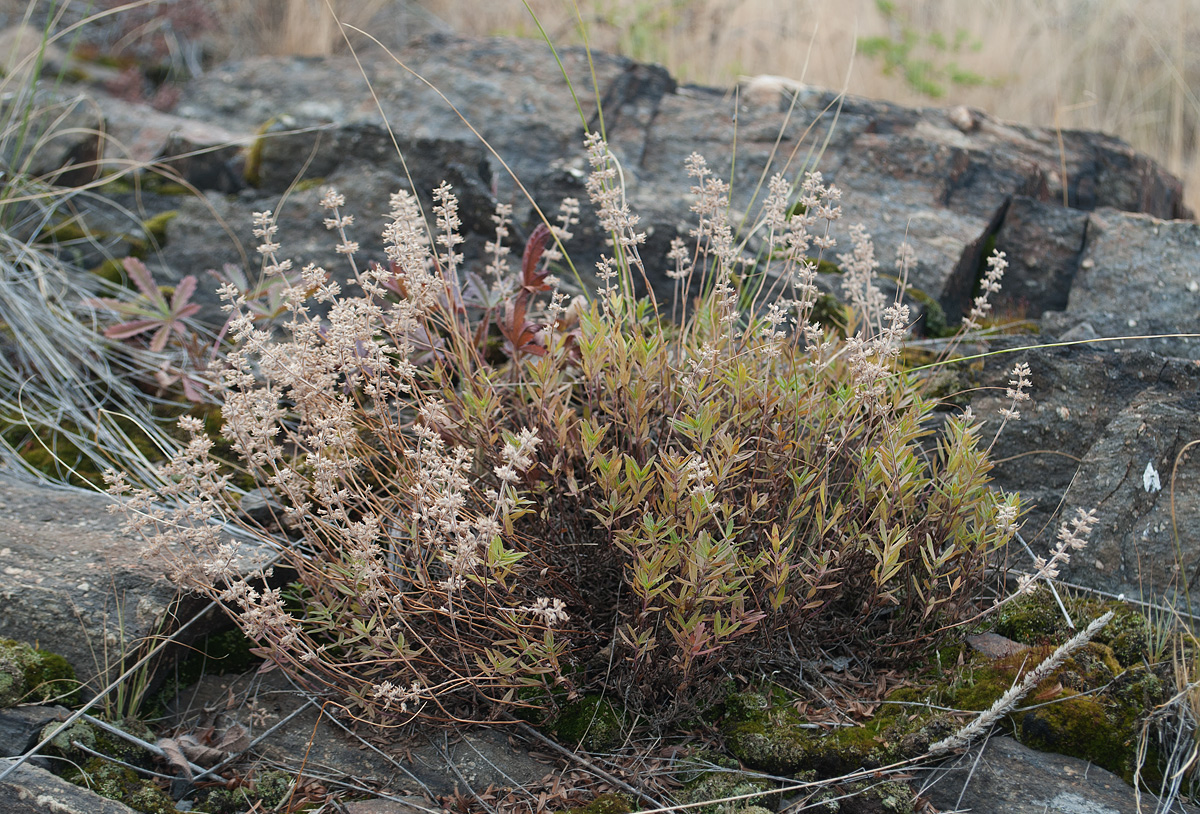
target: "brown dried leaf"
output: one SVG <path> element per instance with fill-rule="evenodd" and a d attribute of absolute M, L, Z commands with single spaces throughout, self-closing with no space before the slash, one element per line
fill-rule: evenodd
<path fill-rule="evenodd" d="M 215 748 L 227 753 L 240 753 L 249 749 L 250 741 L 248 730 L 240 722 L 236 722 L 225 730 Z"/>
<path fill-rule="evenodd" d="M 188 734 L 178 737 L 177 742 L 184 755 L 192 762 L 207 768 L 221 761 L 226 756 L 222 750 L 208 746 L 192 735 Z"/>
<path fill-rule="evenodd" d="M 171 738 L 159 738 L 156 743 L 157 747 L 162 750 L 164 756 L 170 764 L 178 770 L 190 782 L 193 778 L 193 774 L 188 760 L 185 756 L 178 741 Z"/>

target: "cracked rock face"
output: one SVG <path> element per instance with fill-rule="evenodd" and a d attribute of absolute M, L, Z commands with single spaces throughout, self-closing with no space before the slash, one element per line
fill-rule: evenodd
<path fill-rule="evenodd" d="M 564 196 L 586 199 L 583 132 L 600 127 L 586 55 L 578 49 L 562 49 L 563 68 L 580 95 L 580 110 L 544 43 L 506 39 L 472 40 L 438 34 L 414 41 L 402 50 L 406 69 L 375 51 L 365 53 L 362 72 L 349 57 L 327 59 L 257 57 L 220 66 L 187 84 L 172 115 L 186 144 L 208 145 L 219 127 L 240 149 L 211 152 L 181 170 L 210 193 L 207 201 L 159 201 L 152 194 L 141 201 L 151 209 L 182 208 L 152 266 L 168 280 L 254 257 L 250 213 L 277 208 L 283 254 L 347 275 L 321 225 L 320 186 L 335 185 L 346 195 L 364 260 L 384 257 L 379 236 L 391 191 L 412 186 L 428 205 L 430 190 L 446 179 L 460 195 L 468 257 L 491 237 L 494 204 L 515 205 L 514 243 L 519 246 L 537 220 L 514 175 L 551 217 Z M 1061 309 L 1083 213 L 1103 207 L 1168 219 L 1185 216 L 1180 182 L 1118 140 L 1090 132 L 1064 132 L 1062 151 L 1054 131 L 1000 122 L 973 110 L 964 129 L 961 110 L 916 110 L 834 94 L 794 83 L 750 93 L 738 104 L 728 90 L 679 85 L 660 68 L 597 53 L 594 65 L 606 135 L 621 164 L 628 200 L 648 238 L 643 250 L 651 285 L 668 297 L 672 290 L 663 261 L 672 238 L 692 228 L 685 158 L 697 151 L 721 177 L 733 166 L 733 212 L 747 210 L 764 174 L 817 169 L 843 189 L 845 218 L 833 231 L 840 244 L 825 260 L 849 248 L 849 225 L 863 222 L 887 274 L 901 242 L 912 243 L 918 262 L 908 281 L 955 316 L 969 303 L 983 250 L 996 232 L 1035 255 L 1018 223 L 1021 213 L 1051 214 L 1057 277 L 1013 293 L 1033 312 Z M 110 103 L 104 107 L 119 135 L 160 156 L 178 154 L 181 144 L 147 145 L 171 120 L 159 118 L 142 125 Z M 574 264 L 587 281 L 604 246 L 595 216 L 585 215 L 570 246 Z M 209 298 L 211 320 L 222 321 L 214 298 Z M 390 128 L 405 160 L 397 157 Z"/>

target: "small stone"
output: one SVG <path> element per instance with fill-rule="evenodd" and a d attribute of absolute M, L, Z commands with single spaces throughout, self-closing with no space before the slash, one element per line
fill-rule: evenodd
<path fill-rule="evenodd" d="M 961 105 L 950 109 L 947 113 L 947 117 L 954 126 L 964 133 L 970 133 L 978 127 L 978 122 L 967 107 Z"/>

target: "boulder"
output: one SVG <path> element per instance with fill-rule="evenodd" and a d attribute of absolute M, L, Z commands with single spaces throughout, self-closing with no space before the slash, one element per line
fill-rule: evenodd
<path fill-rule="evenodd" d="M 105 798 L 90 790 L 74 785 L 44 769 L 26 764 L 22 765 L 0 782 L 0 795 L 6 814 L 122 814 L 137 814 L 134 810 L 119 802 Z M 0 774 L 9 768 L 9 760 L 0 758 Z"/>
<path fill-rule="evenodd" d="M 80 490 L 27 482 L 0 471 L 0 601 L 5 609 L 0 615 L 0 637 L 25 642 L 66 658 L 91 695 L 118 675 L 126 657 L 152 636 L 170 634 L 172 626 L 189 620 L 205 604 L 194 598 L 180 601 L 176 587 L 166 579 L 160 562 L 144 559 L 145 542 L 121 532 L 121 518 L 108 513 L 109 498 Z M 248 572 L 268 562 L 270 551 L 244 545 L 242 565 Z"/>
<path fill-rule="evenodd" d="M 980 392 L 971 403 L 976 413 L 998 428 L 1000 407 L 1009 406 L 1004 394 L 1014 362 L 1026 362 L 1032 371 L 1032 400 L 1020 407 L 1021 418 L 1003 429 L 993 449 L 995 484 L 1003 489 L 1020 491 L 1026 511 L 1023 536 L 1043 555 L 1053 544 L 1060 520 L 1073 517 L 1077 509 L 1096 510 L 1099 518 L 1088 547 L 1073 557 L 1062 578 L 1133 599 L 1154 600 L 1182 590 L 1179 565 L 1190 583 L 1200 562 L 1200 552 L 1188 542 L 1200 539 L 1200 477 L 1187 444 L 1200 436 L 1200 366 L 1196 362 L 1135 349 L 1104 350 L 1102 344 L 1035 349 L 987 358 Z M 1029 338 L 1010 337 L 993 344 L 993 350 L 1030 345 Z M 1014 565 L 1029 567 L 1027 556 L 1014 551 Z"/>
<path fill-rule="evenodd" d="M 1004 812 L 1008 814 L 1121 814 L 1138 811 L 1158 811 L 1157 798 L 1146 792 L 1137 795 L 1133 789 L 1112 773 L 1079 759 L 1034 751 L 1007 737 L 994 737 L 972 750 L 953 765 L 934 772 L 925 782 L 920 796 L 939 811 Z M 1170 810 L 1190 814 L 1200 809 L 1177 802 Z"/>
<path fill-rule="evenodd" d="M 175 114 L 260 136 L 246 154 L 247 189 L 218 207 L 237 240 L 213 228 L 212 214 L 198 205 L 171 224 L 171 240 L 159 259 L 169 279 L 253 257 L 249 233 L 251 212 L 277 208 L 284 256 L 320 263 L 344 278 L 347 274 L 311 211 L 322 183 L 340 187 L 358 220 L 353 230 L 365 258 L 382 258 L 379 214 L 387 212 L 387 195 L 397 187 L 414 187 L 428 205 L 430 188 L 447 179 L 462 197 L 468 253 L 492 235 L 491 210 L 497 201 L 515 204 L 518 244 L 537 220 L 514 175 L 551 217 L 562 197 L 586 198 L 582 134 L 599 127 L 586 55 L 579 49 L 560 50 L 563 66 L 582 99 L 578 109 L 545 43 L 507 39 L 471 40 L 438 34 L 413 42 L 404 50 L 404 66 L 368 50 L 361 71 L 350 58 L 255 58 L 222 66 L 187 84 Z M 720 175 L 733 165 L 734 213 L 747 210 L 764 173 L 817 169 L 844 189 L 845 220 L 833 231 L 843 251 L 850 223 L 864 222 L 887 272 L 900 242 L 912 242 L 919 262 L 909 281 L 954 314 L 969 303 L 983 246 L 1014 199 L 1021 198 L 1065 216 L 1052 239 L 1071 241 L 1082 213 L 1102 206 L 1169 219 L 1186 215 L 1179 181 L 1116 139 L 1089 132 L 1064 132 L 1062 153 L 1052 130 L 1011 125 L 970 110 L 968 128 L 954 111 L 908 109 L 797 85 L 775 97 L 756 94 L 739 106 L 725 90 L 678 85 L 663 69 L 597 53 L 594 62 L 608 140 L 622 164 L 629 202 L 649 238 L 643 252 L 652 286 L 669 293 L 664 260 L 671 238 L 691 228 L 684 160 L 698 151 Z M 595 219 L 585 216 L 570 247 L 575 267 L 586 282 L 604 243 Z M 1046 285 L 1062 296 L 1065 282 Z M 294 181 L 301 187 L 281 200 Z"/>

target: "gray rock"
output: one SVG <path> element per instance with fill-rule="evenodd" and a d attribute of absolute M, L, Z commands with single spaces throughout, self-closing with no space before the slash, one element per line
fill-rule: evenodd
<path fill-rule="evenodd" d="M 40 740 L 40 734 L 48 724 L 65 721 L 70 711 L 58 705 L 48 706 L 38 705 L 14 707 L 0 710 L 0 758 L 21 756 Z M 34 756 L 30 760 L 43 768 L 51 769 L 51 763 L 46 757 Z M 4 769 L 4 764 L 0 762 L 0 770 Z"/>
<path fill-rule="evenodd" d="M 0 804 L 6 814 L 136 814 L 133 810 L 123 804 L 103 797 L 90 790 L 71 784 L 44 769 L 26 764 L 20 766 L 0 783 Z M 0 774 L 10 767 L 10 760 L 0 758 Z"/>
<path fill-rule="evenodd" d="M 1021 316 L 1028 319 L 1038 319 L 1045 311 L 1065 311 L 1079 264 L 1089 220 L 1087 213 L 1027 197 L 1015 197 L 1006 209 L 995 235 L 995 249 L 1005 252 L 1009 265 L 1004 277 L 1002 288 L 993 301 L 994 312 L 999 315 Z"/>
<path fill-rule="evenodd" d="M 733 188 L 735 213 L 747 208 L 762 172 L 803 169 L 787 157 L 824 143 L 815 167 L 844 189 L 846 219 L 835 232 L 844 250 L 848 225 L 862 220 L 873 237 L 885 272 L 903 239 L 913 244 L 920 262 L 910 282 L 954 312 L 969 302 L 982 242 L 1014 196 L 1061 210 L 1060 159 L 1067 164 L 1067 204 L 1079 211 L 1106 206 L 1168 217 L 1185 216 L 1179 182 L 1120 142 L 1094 133 L 1065 132 L 1062 156 L 1053 131 L 1009 125 L 976 112 L 966 133 L 945 110 L 915 110 L 850 97 L 839 106 L 831 93 L 801 86 L 790 119 L 786 103 L 747 102 L 736 114 L 724 90 L 679 85 L 661 69 L 598 53 L 595 64 L 609 143 L 622 163 L 629 201 L 649 239 L 642 253 L 654 287 L 669 293 L 662 260 L 673 237 L 690 229 L 684 159 L 695 150 L 722 173 L 738 150 Z M 550 214 L 564 195 L 585 199 L 582 130 L 599 126 L 590 94 L 583 94 L 582 118 L 548 50 L 542 43 L 432 36 L 406 47 L 405 63 L 446 97 L 391 61 L 367 57 L 364 69 L 379 101 L 378 107 L 356 65 L 345 59 L 258 58 L 224 66 L 188 84 L 176 113 L 243 132 L 267 131 L 250 162 L 259 186 L 220 207 L 237 241 L 204 226 L 212 214 L 198 211 L 171 224 L 172 240 L 160 259 L 172 279 L 196 270 L 198 245 L 207 249 L 207 268 L 253 256 L 248 236 L 251 211 L 281 208 L 279 239 L 285 256 L 322 263 L 333 252 L 320 229 L 314 230 L 309 200 L 297 192 L 281 207 L 278 198 L 294 180 L 319 180 L 338 185 L 358 219 L 354 232 L 366 258 L 382 256 L 379 215 L 387 210 L 386 194 L 409 185 L 383 120 L 393 129 L 422 198 L 444 178 L 462 195 L 468 254 L 491 235 L 490 211 L 495 201 L 515 203 L 518 244 L 536 220 L 509 173 L 509 168 Z M 586 281 L 604 242 L 591 216 L 582 221 L 570 248 L 575 265 Z M 590 87 L 586 58 L 578 49 L 563 50 L 564 68 L 578 90 Z M 1079 215 L 1064 215 L 1046 238 L 1069 246 Z M 1054 293 L 1047 308 L 1063 297 L 1063 279 L 1036 284 Z M 1016 220 L 1030 209 L 1023 203 L 1013 211 L 1012 241 L 1024 239 Z M 492 155 L 451 105 L 457 108 L 495 151 Z M 304 252 L 315 242 L 325 245 L 314 258 Z M 327 267 L 344 277 L 341 263 Z M 1058 276 L 1070 278 L 1069 263 Z"/>
<path fill-rule="evenodd" d="M 1127 814 L 1137 811 L 1157 811 L 1155 796 L 1142 792 L 1140 808 L 1133 789 L 1112 773 L 1079 759 L 1033 751 L 1006 737 L 995 737 L 972 750 L 952 767 L 936 771 L 926 783 L 921 796 L 940 811 L 1004 812 L 1008 814 Z M 1190 813 L 1199 810 L 1177 802 L 1169 811 Z"/>
<path fill-rule="evenodd" d="M 132 166 L 155 163 L 160 169 L 175 173 L 184 181 L 202 191 L 211 189 L 226 193 L 236 192 L 243 186 L 241 153 L 253 138 L 254 133 L 230 131 L 218 123 L 186 118 L 159 111 L 147 105 L 98 95 L 97 101 L 104 120 L 105 134 L 103 159 L 108 170 L 125 170 Z"/>
<path fill-rule="evenodd" d="M 298 771 L 302 763 L 312 772 L 336 778 L 353 778 L 357 783 L 398 793 L 444 795 L 460 791 L 511 788 L 534 783 L 552 769 L 528 756 L 529 744 L 513 746 L 505 729 L 466 729 L 453 733 L 423 731 L 390 737 L 394 747 L 380 751 L 369 748 L 321 709 L 319 701 L 293 717 L 255 746 L 255 755 L 289 771 Z M 171 723 L 179 732 L 215 726 L 218 730 L 240 720 L 255 737 L 305 706 L 307 699 L 276 670 L 267 673 L 238 676 L 206 676 L 196 685 L 181 692 L 170 709 Z M 268 715 L 265 725 L 253 723 L 252 716 Z"/>
<path fill-rule="evenodd" d="M 1172 525 L 1171 476 L 1176 460 L 1188 442 L 1200 436 L 1200 368 L 1192 361 L 1161 356 L 1144 350 L 1104 350 L 1088 345 L 1067 348 L 1046 348 L 988 358 L 984 376 L 985 390 L 973 400 L 973 409 L 995 428 L 1013 363 L 1023 361 L 1032 368 L 1032 401 L 1021 407 L 1021 418 L 1005 427 L 993 450 L 995 484 L 1003 489 L 1020 491 L 1027 511 L 1023 533 L 1040 554 L 1052 546 L 1060 519 L 1073 517 L 1077 508 L 1097 510 L 1099 519 L 1088 548 L 1075 555 L 1063 578 L 1134 598 L 1157 596 L 1180 587 L 1176 570 L 1178 554 L 1190 582 L 1200 555 L 1189 542 L 1200 538 L 1200 479 L 1186 458 L 1181 461 L 1174 484 L 1174 521 Z M 1029 340 L 1008 339 L 994 346 L 1023 345 Z M 1184 544 L 1177 549 L 1175 533 Z M 1019 554 L 1014 563 L 1028 562 Z"/>
<path fill-rule="evenodd" d="M 65 657 L 91 692 L 98 691 L 117 675 L 125 656 L 149 636 L 170 632 L 171 624 L 188 620 L 204 603 L 194 598 L 175 606 L 178 590 L 165 578 L 160 562 L 143 559 L 145 541 L 128 536 L 120 530 L 121 518 L 108 513 L 109 498 L 79 490 L 30 483 L 0 471 L 0 597 L 5 609 L 0 615 L 0 637 L 36 643 L 42 649 Z M 269 551 L 245 547 L 243 564 L 248 572 L 268 561 Z"/>
<path fill-rule="evenodd" d="M 1047 314 L 1043 327 L 1056 334 L 1086 320 L 1102 336 L 1133 336 L 1197 332 L 1197 316 L 1200 312 L 1200 225 L 1193 221 L 1165 221 L 1154 217 L 1104 209 L 1088 215 L 1086 239 L 1065 310 L 1060 314 Z M 1148 349 L 1166 355 L 1200 360 L 1200 339 L 1176 337 L 1115 344 Z"/>

